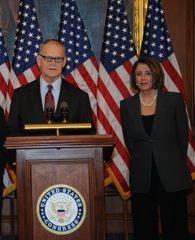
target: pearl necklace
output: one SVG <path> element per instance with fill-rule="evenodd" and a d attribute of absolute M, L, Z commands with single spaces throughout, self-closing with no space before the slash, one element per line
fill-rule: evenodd
<path fill-rule="evenodd" d="M 148 107 L 154 104 L 155 101 L 157 97 L 158 91 L 158 89 L 156 89 L 156 94 L 154 98 L 151 103 L 147 104 L 143 102 L 141 95 L 141 91 L 139 94 L 140 100 L 143 105 L 147 107 Z"/>

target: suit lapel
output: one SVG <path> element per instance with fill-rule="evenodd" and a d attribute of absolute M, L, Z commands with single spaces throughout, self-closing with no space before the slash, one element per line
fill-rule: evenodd
<path fill-rule="evenodd" d="M 142 120 L 141 112 L 141 108 L 140 103 L 139 94 L 137 94 L 133 97 L 135 97 L 135 102 L 134 102 L 132 107 L 131 108 L 132 113 L 133 111 L 133 116 L 134 120 L 137 124 L 136 123 L 137 131 L 139 132 L 143 135 L 148 136 L 144 128 Z"/>
<path fill-rule="evenodd" d="M 166 116 L 167 108 L 169 103 L 169 99 L 164 95 L 163 91 L 159 91 L 157 99 L 156 110 L 153 124 L 152 131 L 152 137 L 157 132 L 159 127 L 161 126 L 161 122 L 165 120 L 164 119 Z"/>
<path fill-rule="evenodd" d="M 35 84 L 32 85 L 31 90 L 29 93 L 30 105 L 31 106 L 35 109 L 32 109 L 32 112 L 36 113 L 36 116 L 35 116 L 38 122 L 43 123 L 45 122 L 44 111 L 42 105 L 42 103 L 40 91 L 40 81 L 38 78 L 36 81 L 35 79 Z"/>
<path fill-rule="evenodd" d="M 56 113 L 55 115 L 59 117 L 61 113 L 60 112 L 60 106 L 62 102 L 68 102 L 67 98 L 68 94 L 67 88 L 66 85 L 66 79 L 65 81 L 62 77 L 62 81 L 60 91 L 58 102 L 57 106 Z"/>

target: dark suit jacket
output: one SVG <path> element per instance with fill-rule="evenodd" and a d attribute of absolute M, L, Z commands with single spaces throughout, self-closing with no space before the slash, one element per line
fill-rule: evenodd
<path fill-rule="evenodd" d="M 152 129 L 151 136 L 148 135 L 145 130 L 142 121 L 139 94 L 135 94 L 134 96 L 121 101 L 121 118 L 124 137 L 126 145 L 131 157 L 130 166 L 130 187 L 132 192 L 138 192 L 143 193 L 148 192 L 150 185 L 152 159 L 154 158 L 159 175 L 166 190 L 170 192 L 178 191 L 189 188 L 191 186 L 192 182 L 191 176 L 188 168 L 186 164 L 188 137 L 188 121 L 184 102 L 181 94 L 159 91 L 157 99 L 156 111 Z"/>
<path fill-rule="evenodd" d="M 5 135 L 6 123 L 4 115 L 4 111 L 0 106 L 0 163 L 1 161 L 0 166 L 0 173 L 3 173 L 4 171 L 5 166 L 6 162 L 6 159 L 4 150 L 3 146 L 5 139 Z"/>
<path fill-rule="evenodd" d="M 23 128 L 25 124 L 36 124 L 45 123 L 44 111 L 42 105 L 40 90 L 40 80 L 36 78 L 36 80 L 28 84 L 17 89 L 15 89 L 11 103 L 9 116 L 7 126 L 7 136 L 20 135 L 24 134 Z M 60 106 L 61 102 L 65 101 L 68 104 L 69 116 L 68 122 L 73 123 L 91 123 L 93 127 L 93 133 L 95 132 L 94 125 L 92 119 L 91 109 L 90 104 L 89 97 L 87 93 L 76 87 L 63 79 L 62 81 L 60 93 L 58 102 L 55 114 L 56 119 L 60 118 L 61 111 Z"/>

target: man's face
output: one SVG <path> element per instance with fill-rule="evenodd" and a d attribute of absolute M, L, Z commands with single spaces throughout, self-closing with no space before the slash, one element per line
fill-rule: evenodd
<path fill-rule="evenodd" d="M 58 79 L 61 76 L 62 70 L 66 63 L 66 59 L 65 55 L 64 50 L 61 45 L 60 45 L 55 42 L 50 42 L 45 45 L 44 46 L 40 53 L 42 55 L 37 55 L 37 63 L 40 70 L 43 78 L 46 82 L 51 83 Z M 44 58 L 45 56 L 55 58 L 55 57 L 64 58 L 62 62 L 56 62 L 55 59 L 53 59 L 49 62 L 45 61 Z"/>

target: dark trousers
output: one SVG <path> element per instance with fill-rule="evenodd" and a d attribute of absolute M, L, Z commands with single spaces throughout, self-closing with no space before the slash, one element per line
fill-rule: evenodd
<path fill-rule="evenodd" d="M 161 182 L 160 178 L 158 174 L 155 166 L 153 166 L 152 174 L 152 178 L 150 190 L 148 193 L 132 193 L 132 197 L 131 201 L 132 207 L 133 220 L 134 240 L 143 240 L 147 239 L 152 240 L 159 240 L 158 212 L 158 208 L 160 210 L 161 224 L 162 228 L 163 240 L 188 240 L 189 238 L 188 230 L 187 211 L 187 190 L 176 192 L 167 192 L 164 188 Z"/>

